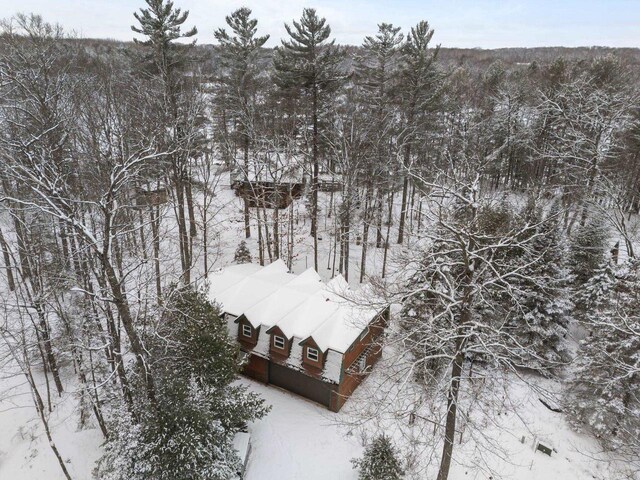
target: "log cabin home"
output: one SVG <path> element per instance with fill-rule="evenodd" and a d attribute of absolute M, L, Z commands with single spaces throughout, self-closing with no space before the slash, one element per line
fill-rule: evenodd
<path fill-rule="evenodd" d="M 289 273 L 284 262 L 278 260 L 265 267 L 254 264 L 232 265 L 210 276 L 210 299 L 219 305 L 232 338 L 238 339 L 242 353 L 248 357 L 242 373 L 253 379 L 280 387 L 326 406 L 331 411 L 338 412 L 381 356 L 383 334 L 389 318 L 389 307 L 374 297 L 366 287 L 357 291 L 352 290 L 342 276 L 338 276 L 325 284 L 312 268 L 299 275 Z"/>
<path fill-rule="evenodd" d="M 285 209 L 295 200 L 302 197 L 305 189 L 305 181 L 299 159 L 272 152 L 267 152 L 255 158 L 247 165 L 242 167 L 242 161 L 236 161 L 237 167 L 230 173 L 230 184 L 236 195 L 244 199 L 250 207 Z"/>
<path fill-rule="evenodd" d="M 169 201 L 169 190 L 166 186 L 162 185 L 151 186 L 147 185 L 144 185 L 137 188 L 135 194 L 135 207 L 140 208 L 159 206 L 165 204 Z"/>
<path fill-rule="evenodd" d="M 299 182 L 278 182 L 269 180 L 265 181 L 249 180 L 239 180 L 235 179 L 232 184 L 232 188 L 237 196 L 247 201 L 250 208 L 270 208 L 284 209 L 291 205 L 294 200 L 302 197 L 304 190 L 304 184 Z"/>

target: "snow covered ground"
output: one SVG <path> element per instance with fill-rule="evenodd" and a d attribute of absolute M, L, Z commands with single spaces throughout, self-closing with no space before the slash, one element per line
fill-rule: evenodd
<path fill-rule="evenodd" d="M 246 480 L 292 479 L 357 479 L 350 460 L 361 455 L 363 450 L 363 432 L 345 426 L 342 422 L 349 411 L 370 396 L 375 386 L 375 373 L 358 389 L 341 414 L 335 414 L 318 405 L 277 388 L 260 384 L 244 378 L 240 380 L 262 395 L 273 408 L 267 417 L 250 426 L 252 449 L 246 473 Z M 490 477 L 523 480 L 619 480 L 617 476 L 608 472 L 606 464 L 589 457 L 598 450 L 595 440 L 572 431 L 561 414 L 550 411 L 539 402 L 537 395 L 525 385 L 516 383 L 508 392 L 512 409 L 493 412 L 493 421 L 485 425 L 485 433 L 508 454 L 505 459 L 488 458 L 470 442 L 458 448 L 450 480 L 486 480 Z M 23 377 L 13 376 L 11 367 L 3 364 L 0 368 L 0 480 L 64 480 L 63 475 L 48 444 Z M 101 455 L 102 436 L 97 429 L 80 430 L 72 377 L 64 382 L 67 390 L 60 399 L 53 394 L 55 406 L 50 419 L 54 438 L 73 480 L 89 480 L 96 461 Z M 209 241 L 210 252 L 215 252 L 214 268 L 228 265 L 240 240 L 244 237 L 241 204 L 228 187 L 226 179 L 224 187 L 216 199 L 216 216 Z M 300 273 L 312 264 L 312 250 L 302 206 L 296 205 L 296 212 L 300 212 L 300 223 L 296 225 L 294 273 Z M 331 278 L 332 219 L 320 221 L 320 275 L 326 280 Z M 178 236 L 169 211 L 162 227 L 166 242 L 162 246 L 163 266 L 173 259 L 178 270 L 175 240 Z M 361 247 L 353 243 L 350 252 L 351 284 L 358 284 Z M 367 270 L 374 275 L 381 272 L 382 250 L 370 247 Z M 557 451 L 550 457 L 534 450 L 535 438 L 547 440 Z M 258 255 L 255 238 L 247 242 L 255 259 Z M 327 211 L 328 197 L 321 198 L 321 211 Z M 201 268 L 202 256 L 196 251 L 195 263 Z M 167 283 L 172 282 L 171 271 L 166 268 Z M 491 465 L 492 473 L 476 466 Z M 393 251 L 388 270 L 393 273 Z M 544 385 L 552 390 L 558 385 Z M 392 230 L 391 240 L 398 234 Z"/>
<path fill-rule="evenodd" d="M 261 394 L 273 408 L 267 417 L 250 426 L 249 430 L 252 436 L 251 454 L 245 476 L 245 480 L 284 479 L 322 479 L 349 480 L 357 478 L 357 472 L 352 469 L 350 459 L 361 455 L 362 447 L 356 437 L 337 424 L 339 415 L 329 411 L 321 406 L 276 387 L 263 385 L 252 380 L 243 378 L 241 382 L 249 385 L 252 390 Z"/>
<path fill-rule="evenodd" d="M 64 480 L 64 476 L 56 459 L 50 448 L 41 422 L 37 415 L 29 388 L 24 378 L 19 376 L 5 377 L 0 374 L 0 480 Z M 96 461 L 101 455 L 102 434 L 96 429 L 79 429 L 79 420 L 76 407 L 77 399 L 71 389 L 60 397 L 52 392 L 52 402 L 55 406 L 49 418 L 53 439 L 57 446 L 73 480 L 92 479 L 91 473 Z M 72 388 L 73 380 L 65 379 L 67 385 Z M 3 372 L 7 371 L 7 365 L 3 365 Z M 45 388 L 39 384 L 43 393 Z"/>
<path fill-rule="evenodd" d="M 515 382 L 509 394 L 513 396 L 508 403 L 518 409 L 495 412 L 496 425 L 487 425 L 485 430 L 496 443 L 496 456 L 492 457 L 483 449 L 477 449 L 473 442 L 467 442 L 456 457 L 459 461 L 452 466 L 450 480 L 475 480 L 495 478 L 526 480 L 551 480 L 618 479 L 614 474 L 609 473 L 607 464 L 590 458 L 598 449 L 595 440 L 575 432 L 566 423 L 563 415 L 547 409 L 532 390 L 522 382 Z M 359 457 L 363 451 L 361 431 L 342 425 L 343 414 L 335 414 L 315 404 L 276 387 L 267 386 L 245 378 L 240 380 L 262 396 L 274 407 L 267 417 L 250 426 L 252 449 L 246 474 L 246 480 L 278 479 L 276 478 L 318 480 L 324 479 L 349 480 L 357 478 L 357 471 L 353 470 L 349 459 Z M 543 441 L 557 450 L 550 457 L 534 449 L 535 440 Z M 370 394 L 365 386 L 346 404 L 355 407 Z M 434 479 L 437 462 L 428 471 Z M 493 471 L 488 474 L 486 463 Z M 554 386 L 547 383 L 546 388 Z"/>
<path fill-rule="evenodd" d="M 343 414 L 335 414 L 316 404 L 280 389 L 243 378 L 239 380 L 264 397 L 273 408 L 267 417 L 250 425 L 251 451 L 245 477 L 249 480 L 292 479 L 319 480 L 329 478 L 333 480 L 356 480 L 357 474 L 349 460 L 361 456 L 363 449 L 361 433 L 342 424 Z M 561 414 L 550 411 L 539 402 L 536 394 L 523 384 L 517 384 L 512 391 L 511 405 L 518 405 L 517 411 L 505 411 L 495 417 L 501 428 L 487 426 L 487 432 L 508 454 L 508 459 L 489 458 L 469 445 L 463 448 L 463 462 L 452 467 L 451 480 L 487 480 L 489 476 L 471 465 L 487 460 L 502 478 L 524 480 L 551 480 L 618 479 L 613 474 L 609 474 L 605 463 L 592 460 L 588 455 L 598 451 L 594 439 L 572 432 Z M 64 480 L 63 475 L 49 447 L 26 386 L 19 378 L 2 380 L 2 395 L 0 401 L 0 480 Z M 95 463 L 101 452 L 102 437 L 97 429 L 79 430 L 73 393 L 66 393 L 58 401 L 51 419 L 54 440 L 67 464 L 73 479 L 89 480 Z M 550 457 L 534 450 L 534 438 L 544 440 L 558 451 Z M 367 389 L 363 388 L 346 404 L 353 408 L 366 399 Z M 519 443 L 524 435 L 525 443 Z"/>
<path fill-rule="evenodd" d="M 321 406 L 276 387 L 264 385 L 245 378 L 239 380 L 264 397 L 273 408 L 267 417 L 249 426 L 252 445 L 245 480 L 291 479 L 320 480 L 356 480 L 357 474 L 349 460 L 361 456 L 363 449 L 362 430 L 346 426 L 343 422 L 351 409 L 359 408 L 359 402 L 367 401 L 376 387 L 376 371 L 372 376 L 364 383 L 340 414 L 333 413 Z M 473 466 L 489 464 L 496 478 L 527 480 L 618 480 L 617 476 L 608 471 L 607 464 L 590 458 L 597 453 L 597 444 L 594 439 L 575 432 L 568 426 L 563 415 L 547 409 L 538 399 L 538 395 L 522 382 L 515 381 L 507 392 L 509 408 L 496 408 L 492 415 L 493 421 L 484 426 L 485 432 L 505 454 L 507 458 L 491 457 L 470 442 L 463 444 L 455 458 L 459 461 L 452 467 L 451 480 L 488 480 L 487 469 Z M 0 480 L 64 480 L 63 475 L 47 443 L 46 437 L 32 403 L 28 387 L 20 377 L 0 379 Z M 54 439 L 73 479 L 89 480 L 95 463 L 101 453 L 102 436 L 97 429 L 80 430 L 75 395 L 70 391 L 59 398 L 54 395 L 55 408 L 50 419 Z M 557 451 L 550 457 L 534 450 L 534 439 L 544 440 Z M 544 380 L 545 389 L 557 388 L 557 384 Z"/>

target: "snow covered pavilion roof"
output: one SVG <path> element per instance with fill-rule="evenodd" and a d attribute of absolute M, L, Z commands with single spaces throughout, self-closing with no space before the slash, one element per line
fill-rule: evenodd
<path fill-rule="evenodd" d="M 291 274 L 282 260 L 278 260 L 265 267 L 253 264 L 232 265 L 210 276 L 210 299 L 220 304 L 224 312 L 237 316 L 243 315 L 254 328 L 263 327 L 264 331 L 277 327 L 290 339 L 294 337 L 305 341 L 311 337 L 322 351 L 329 349 L 344 353 L 354 342 L 377 314 L 381 312 L 380 305 L 370 306 L 363 302 L 352 302 L 356 297 L 363 298 L 362 292 L 354 292 L 341 275 L 325 284 L 312 268 L 299 275 Z"/>

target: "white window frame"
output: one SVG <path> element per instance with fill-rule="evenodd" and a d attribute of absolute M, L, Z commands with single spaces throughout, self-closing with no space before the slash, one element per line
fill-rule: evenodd
<path fill-rule="evenodd" d="M 242 327 L 242 334 L 244 337 L 248 337 L 251 338 L 252 336 L 252 332 L 253 330 L 251 326 L 247 324 L 243 324 Z M 247 333 L 248 331 L 248 335 Z"/>
<path fill-rule="evenodd" d="M 318 362 L 319 360 L 319 350 L 316 349 L 311 347 L 307 347 L 306 351 L 306 355 L 307 359 L 314 362 Z M 316 352 L 314 353 L 312 355 L 312 352 Z M 315 358 L 312 357 L 316 356 L 315 357 Z"/>
<path fill-rule="evenodd" d="M 285 338 L 277 335 L 274 335 L 273 340 L 274 347 L 281 350 L 285 350 L 286 342 Z"/>

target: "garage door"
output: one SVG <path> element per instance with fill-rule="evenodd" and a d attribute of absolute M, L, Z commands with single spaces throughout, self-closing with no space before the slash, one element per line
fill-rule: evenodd
<path fill-rule="evenodd" d="M 278 386 L 329 407 L 331 390 L 330 386 L 321 381 L 289 368 L 271 362 L 269 370 L 269 383 Z"/>

